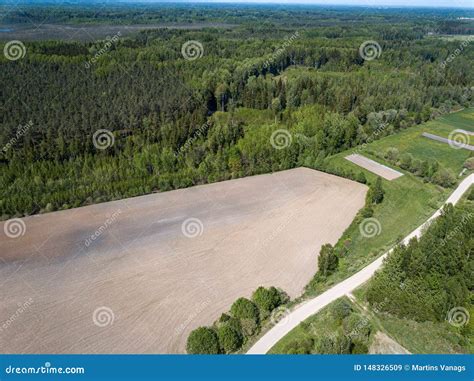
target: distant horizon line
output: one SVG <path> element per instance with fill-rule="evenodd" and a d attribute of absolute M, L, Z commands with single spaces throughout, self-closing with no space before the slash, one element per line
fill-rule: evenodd
<path fill-rule="evenodd" d="M 474 10 L 474 4 L 471 6 L 467 5 L 430 5 L 388 4 L 383 2 L 378 4 L 346 3 L 331 2 L 304 0 L 298 0 L 295 2 L 290 2 L 287 0 L 233 0 L 73 0 L 69 1 L 59 0 L 4 0 L 3 6 L 9 3 L 14 3 L 18 4 L 25 3 L 36 5 L 60 3 L 64 5 L 79 5 L 89 3 L 98 3 L 114 5 L 127 4 L 198 4 L 234 4 L 257 5 L 274 5 L 297 6 L 320 6 L 341 7 L 384 8 L 392 8 L 394 9 L 401 8 L 453 9 L 463 9 Z"/>

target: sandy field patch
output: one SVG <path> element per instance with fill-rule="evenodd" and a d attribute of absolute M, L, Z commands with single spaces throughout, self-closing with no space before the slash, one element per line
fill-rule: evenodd
<path fill-rule="evenodd" d="M 298 296 L 316 271 L 317 254 L 322 244 L 335 243 L 363 205 L 367 187 L 358 183 L 309 169 L 301 168 L 292 170 L 133 198 L 47 214 L 1 223 L 0 238 L 0 353 L 184 353 L 187 334 L 197 326 L 210 324 L 240 296 L 249 296 L 259 285 L 280 287 L 293 297 Z"/>
<path fill-rule="evenodd" d="M 390 181 L 403 176 L 403 173 L 402 173 L 382 164 L 358 154 L 352 154 L 345 157 L 345 159 L 369 171 Z"/>
<path fill-rule="evenodd" d="M 407 350 L 397 342 L 381 331 L 377 331 L 373 341 L 369 349 L 369 354 L 409 354 L 411 353 Z"/>

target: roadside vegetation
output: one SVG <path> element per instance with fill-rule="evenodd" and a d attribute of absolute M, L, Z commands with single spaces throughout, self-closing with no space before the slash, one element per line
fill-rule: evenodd
<path fill-rule="evenodd" d="M 335 301 L 315 315 L 311 317 L 297 327 L 275 345 L 269 353 L 274 354 L 364 354 L 369 352 L 370 343 L 373 339 L 374 332 L 374 328 L 370 320 L 366 315 L 364 311 L 351 302 L 346 296 Z"/>
<path fill-rule="evenodd" d="M 354 149 L 342 152 L 329 157 L 317 165 L 317 169 L 370 184 L 372 190 L 377 181 L 382 185 L 384 197 L 381 203 L 367 202 L 366 207 L 360 211 L 349 228 L 344 233 L 333 249 L 338 258 L 338 269 L 330 274 L 317 274 L 314 279 L 308 286 L 304 296 L 312 296 L 320 293 L 326 289 L 351 275 L 391 248 L 428 218 L 441 206 L 457 183 L 473 171 L 472 154 L 466 150 L 453 148 L 446 144 L 434 142 L 420 136 L 422 130 L 437 133 L 437 124 L 435 120 L 399 132 L 362 145 Z M 413 157 L 424 162 L 421 167 L 428 168 L 429 173 L 419 174 L 403 169 L 404 176 L 392 181 L 377 178 L 374 174 L 346 160 L 345 157 L 354 152 L 361 154 L 385 165 L 395 167 L 387 158 L 370 154 L 377 151 L 391 154 L 395 151 L 397 159 L 414 151 Z M 453 131 L 472 119 L 473 111 L 470 109 L 451 114 L 443 118 L 443 123 Z M 443 187 L 430 181 L 430 176 L 434 176 L 440 168 L 449 168 L 451 182 Z M 375 230 L 367 235 L 361 233 L 372 218 L 372 225 Z M 465 169 L 463 176 L 458 176 Z"/>
<path fill-rule="evenodd" d="M 432 223 L 420 239 L 414 239 L 406 246 L 399 246 L 390 254 L 383 267 L 365 286 L 355 292 L 357 303 L 353 305 L 345 298 L 338 300 L 307 320 L 288 334 L 272 349 L 270 353 L 324 353 L 325 342 L 337 343 L 336 349 L 346 353 L 357 353 L 369 347 L 374 333 L 379 330 L 387 334 L 405 349 L 413 353 L 472 353 L 474 341 L 474 327 L 470 318 L 474 310 L 472 299 L 474 286 L 472 277 L 474 241 L 474 203 L 466 199 L 458 206 L 447 205 L 443 210 L 442 216 Z M 346 317 L 351 315 L 348 311 L 357 310 L 365 317 L 366 322 L 359 324 L 358 336 L 368 339 L 362 343 L 354 341 L 350 330 L 346 328 L 349 324 L 340 324 L 342 313 L 338 316 L 334 311 L 346 311 Z M 363 319 L 352 317 L 354 321 Z"/>
<path fill-rule="evenodd" d="M 272 320 L 276 322 L 280 314 L 284 314 L 286 310 L 281 307 L 290 300 L 284 292 L 273 287 L 268 288 L 260 287 L 252 294 L 251 300 L 243 297 L 238 299 L 233 303 L 229 312 L 223 314 L 209 327 L 200 327 L 192 331 L 188 337 L 186 349 L 189 354 L 229 354 L 239 351 L 245 343 L 255 337 L 260 331 L 262 326 Z"/>

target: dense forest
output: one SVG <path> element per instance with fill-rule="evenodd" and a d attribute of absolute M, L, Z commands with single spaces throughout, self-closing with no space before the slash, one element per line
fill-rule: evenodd
<path fill-rule="evenodd" d="M 431 224 L 424 234 L 419 240 L 413 239 L 407 246 L 400 246 L 388 257 L 382 270 L 376 274 L 370 282 L 367 292 L 367 298 L 371 305 L 378 311 L 417 321 L 443 321 L 448 320 L 452 325 L 462 327 L 467 337 L 469 314 L 468 310 L 472 310 L 472 293 L 474 289 L 474 280 L 472 276 L 474 268 L 474 209 L 472 204 L 467 204 L 462 207 L 454 207 L 450 204 L 445 207 L 441 217 Z"/>
<path fill-rule="evenodd" d="M 55 9 L 37 6 L 24 7 L 5 16 L 4 23 L 21 23 L 49 12 L 49 22 L 104 22 L 113 13 L 125 23 L 143 22 L 147 14 L 150 22 L 218 22 L 230 25 L 196 30 L 160 29 L 143 31 L 132 36 L 117 35 L 97 42 L 49 41 L 25 42 L 25 57 L 13 60 L 4 55 L 0 57 L 1 86 L 0 93 L 0 217 L 5 218 L 63 209 L 116 199 L 290 168 L 301 165 L 337 172 L 335 168 L 324 168 L 328 156 L 375 138 L 379 138 L 473 103 L 474 71 L 472 67 L 473 51 L 465 48 L 474 34 L 472 20 L 457 20 L 462 11 L 417 10 L 410 13 L 390 10 L 361 15 L 358 9 L 284 7 L 269 14 L 264 6 L 227 6 L 195 5 L 182 12 L 178 6 L 131 12 L 119 8 L 103 8 L 94 21 L 89 19 L 87 8 L 68 7 Z M 287 149 L 275 149 L 272 137 L 283 130 L 289 143 Z M 375 41 L 376 57 L 364 57 L 359 48 L 367 41 Z M 446 38 L 447 33 L 464 35 L 464 39 Z M 194 44 L 189 52 L 184 49 L 190 41 Z"/>

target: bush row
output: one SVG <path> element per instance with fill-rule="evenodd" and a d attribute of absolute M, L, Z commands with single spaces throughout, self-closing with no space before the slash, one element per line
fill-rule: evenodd
<path fill-rule="evenodd" d="M 284 292 L 273 287 L 268 288 L 258 287 L 252 295 L 251 300 L 243 297 L 236 300 L 231 307 L 230 312 L 222 314 L 219 319 L 215 321 L 211 327 L 200 327 L 192 331 L 188 337 L 186 350 L 189 354 L 226 354 L 236 352 L 252 337 L 259 333 L 264 322 L 271 316 L 272 312 L 283 304 L 288 302 L 289 298 Z"/>
<path fill-rule="evenodd" d="M 409 153 L 400 154 L 399 150 L 394 147 L 390 147 L 383 153 L 376 151 L 367 151 L 371 154 L 379 158 L 387 160 L 389 163 L 402 169 L 410 172 L 416 176 L 423 178 L 424 180 L 441 186 L 445 188 L 449 188 L 456 184 L 456 176 L 449 170 L 441 166 L 435 159 L 425 160 L 416 159 Z"/>

